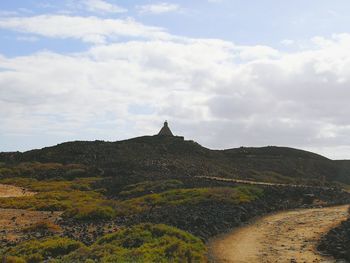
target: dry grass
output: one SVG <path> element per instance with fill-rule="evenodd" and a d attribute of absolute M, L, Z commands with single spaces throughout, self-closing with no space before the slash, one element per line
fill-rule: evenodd
<path fill-rule="evenodd" d="M 16 197 L 31 196 L 37 193 L 34 192 L 29 190 L 22 187 L 13 186 L 13 185 L 0 184 L 0 197 Z"/>

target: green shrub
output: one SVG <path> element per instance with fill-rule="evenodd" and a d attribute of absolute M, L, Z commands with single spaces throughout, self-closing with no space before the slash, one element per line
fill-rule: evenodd
<path fill-rule="evenodd" d="M 141 213 L 151 209 L 154 207 L 170 206 L 185 205 L 194 205 L 205 202 L 223 202 L 237 204 L 244 202 L 250 202 L 263 195 L 263 191 L 261 188 L 250 186 L 239 186 L 237 187 L 224 187 L 204 188 L 180 189 L 172 190 L 156 194 L 151 194 L 126 200 L 118 203 L 117 211 L 118 215 L 124 215 Z"/>
<path fill-rule="evenodd" d="M 73 179 L 79 177 L 84 177 L 82 176 L 86 175 L 86 170 L 84 169 L 71 169 L 73 170 L 68 170 L 65 172 L 65 176 L 64 177 L 68 179 Z"/>
<path fill-rule="evenodd" d="M 175 228 L 164 225 L 142 224 L 123 229 L 115 233 L 107 235 L 99 239 L 95 244 L 88 248 L 82 248 L 77 250 L 63 258 L 63 262 L 84 262 L 90 258 L 98 262 L 187 262 L 206 262 L 206 248 L 202 241 L 188 233 Z"/>
<path fill-rule="evenodd" d="M 26 241 L 10 249 L 7 253 L 8 255 L 15 256 L 23 258 L 29 262 L 42 262 L 43 259 L 60 257 L 68 254 L 79 248 L 85 246 L 80 242 L 66 238 L 54 237 L 50 237 L 52 238 L 48 238 L 40 240 L 34 240 Z"/>
<path fill-rule="evenodd" d="M 70 263 L 103 262 L 128 262 L 132 263 L 143 262 L 206 262 L 206 248 L 201 240 L 188 233 L 170 226 L 163 225 L 141 224 L 129 228 L 125 228 L 112 234 L 106 235 L 89 247 L 87 247 L 81 243 L 67 238 L 52 237 L 40 240 L 33 240 L 24 242 L 10 249 L 7 253 L 8 258 L 12 257 L 16 259 L 18 263 L 24 262 L 23 260 L 34 263 L 41 262 L 50 258 L 50 262 Z"/>
<path fill-rule="evenodd" d="M 49 221 L 42 221 L 35 224 L 25 228 L 22 231 L 26 233 L 27 232 L 44 232 L 57 233 L 61 231 L 62 230 L 60 226 Z"/>
<path fill-rule="evenodd" d="M 73 218 L 77 220 L 99 220 L 110 219 L 114 218 L 116 214 L 115 210 L 111 207 L 110 206 L 96 205 L 87 205 L 89 204 L 82 206 L 73 208 L 68 210 L 64 212 L 63 217 L 66 218 Z"/>
<path fill-rule="evenodd" d="M 26 261 L 28 262 L 26 263 L 41 263 L 44 259 L 44 258 L 41 254 L 35 253 L 37 254 L 33 254 L 27 257 Z"/>
<path fill-rule="evenodd" d="M 5 178 L 0 180 L 0 183 L 13 185 L 26 188 L 36 192 L 41 192 L 64 191 L 72 191 L 77 190 L 88 191 L 92 190 L 91 185 L 102 179 L 96 177 L 82 178 L 78 178 L 70 181 L 64 180 L 39 180 L 31 178 L 14 177 L 12 178 Z M 82 189 L 77 189 L 80 187 Z"/>
<path fill-rule="evenodd" d="M 14 256 L 6 256 L 5 259 L 6 259 L 5 262 L 8 263 L 26 263 L 26 261 L 22 258 Z"/>
<path fill-rule="evenodd" d="M 123 189 L 119 194 L 120 197 L 134 197 L 146 194 L 162 192 L 168 190 L 173 189 L 180 188 L 184 185 L 181 181 L 177 180 L 159 180 L 157 181 L 147 181 L 135 184 L 129 185 L 123 188 Z"/>

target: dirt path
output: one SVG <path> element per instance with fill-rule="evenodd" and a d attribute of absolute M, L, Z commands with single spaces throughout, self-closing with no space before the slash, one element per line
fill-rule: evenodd
<path fill-rule="evenodd" d="M 253 263 L 266 263 L 279 262 L 277 263 L 306 262 L 336 262 L 331 258 L 318 254 L 315 248 L 320 237 L 348 217 L 348 206 L 339 206 L 333 207 L 313 209 L 303 209 L 278 213 L 261 218 L 249 225 L 238 229 L 226 235 L 213 240 L 209 244 L 210 253 L 214 258 L 216 262 Z"/>
<path fill-rule="evenodd" d="M 235 183 L 253 185 L 272 186 L 276 186 L 295 187 L 309 188 L 318 189 L 323 189 L 328 190 L 326 189 L 331 189 L 330 187 L 320 186 L 307 185 L 299 184 L 294 184 L 278 183 L 274 183 L 258 181 L 247 180 L 231 178 L 218 177 L 208 176 L 194 176 L 198 178 L 203 178 L 216 181 L 231 182 Z"/>
<path fill-rule="evenodd" d="M 16 197 L 27 196 L 31 196 L 35 194 L 35 192 L 32 192 L 24 188 L 19 187 L 11 185 L 0 184 L 0 198 L 3 197 Z"/>

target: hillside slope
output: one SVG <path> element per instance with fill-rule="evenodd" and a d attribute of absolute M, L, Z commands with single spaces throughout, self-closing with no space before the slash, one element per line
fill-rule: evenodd
<path fill-rule="evenodd" d="M 10 165 L 14 165 L 25 162 L 55 163 L 70 164 L 81 164 L 99 169 L 103 175 L 125 180 L 129 183 L 155 179 L 201 176 L 211 176 L 233 178 L 239 178 L 262 181 L 292 183 L 302 183 L 326 185 L 332 182 L 350 183 L 350 166 L 348 161 L 334 161 L 310 152 L 284 147 L 275 147 L 249 148 L 243 147 L 235 149 L 221 150 L 210 150 L 192 141 L 187 141 L 180 137 L 145 136 L 127 140 L 114 142 L 94 141 L 79 141 L 63 143 L 55 146 L 26 152 L 0 153 L 0 162 Z"/>

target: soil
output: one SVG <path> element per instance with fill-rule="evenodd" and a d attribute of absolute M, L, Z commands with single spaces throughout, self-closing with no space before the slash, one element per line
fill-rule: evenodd
<path fill-rule="evenodd" d="M 24 188 L 11 185 L 0 184 L 0 197 L 18 197 L 27 196 L 31 196 L 35 194 L 35 192 L 32 192 Z"/>
<path fill-rule="evenodd" d="M 246 226 L 237 229 L 230 233 L 214 239 L 209 242 L 209 246 L 210 254 L 214 262 L 256 263 L 287 262 L 336 262 L 333 258 L 319 253 L 316 248 L 319 240 L 331 229 L 335 227 L 348 217 L 348 205 L 343 206 L 308 209 L 301 209 L 284 212 L 281 212 L 263 217 Z"/>
<path fill-rule="evenodd" d="M 24 229 L 40 222 L 47 222 L 49 221 L 53 223 L 58 219 L 62 212 L 31 211 L 20 209 L 0 209 L 0 247 L 9 244 L 13 244 L 25 239 L 29 238 L 28 234 L 23 233 L 23 229 Z M 0 197 L 17 197 L 30 196 L 36 193 L 23 188 L 9 185 L 0 184 Z"/>
<path fill-rule="evenodd" d="M 16 243 L 21 240 L 24 236 L 23 229 L 27 228 L 40 222 L 46 222 L 50 221 L 50 222 L 54 223 L 59 216 L 60 216 L 61 212 L 56 212 L 50 213 L 52 212 L 38 211 L 31 211 L 19 209 L 0 209 L 0 243 Z"/>

